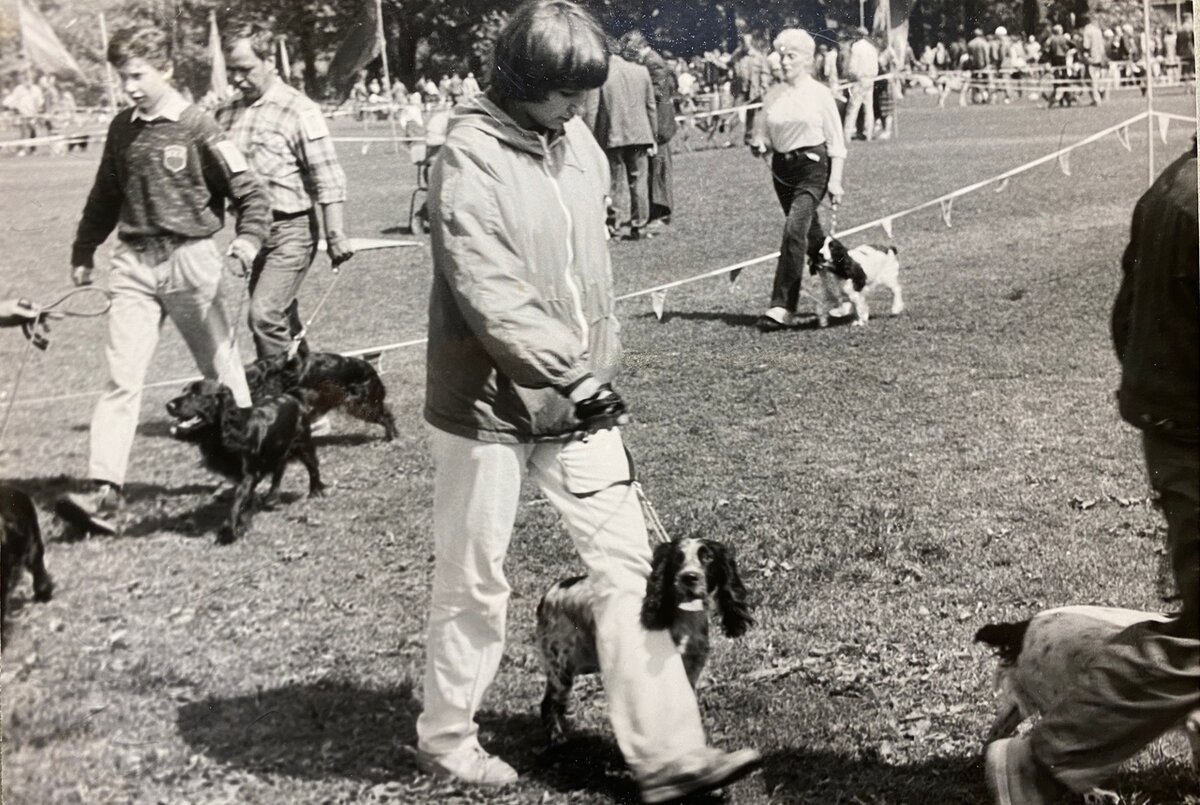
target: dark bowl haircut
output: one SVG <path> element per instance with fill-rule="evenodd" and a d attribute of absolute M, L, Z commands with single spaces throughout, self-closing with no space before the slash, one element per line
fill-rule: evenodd
<path fill-rule="evenodd" d="M 115 33 L 109 43 L 106 54 L 107 61 L 119 70 L 133 59 L 141 59 L 159 71 L 164 72 L 172 66 L 170 54 L 170 41 L 166 31 L 153 27 L 123 29 Z"/>
<path fill-rule="evenodd" d="M 528 102 L 543 102 L 552 90 L 569 91 L 599 88 L 607 79 L 609 54 L 602 29 L 588 12 L 568 0 L 539 0 L 522 5 L 516 10 L 498 36 L 495 46 L 490 84 L 502 98 Z"/>

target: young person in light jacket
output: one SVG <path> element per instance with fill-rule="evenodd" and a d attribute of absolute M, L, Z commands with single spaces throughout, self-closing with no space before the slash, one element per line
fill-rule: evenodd
<path fill-rule="evenodd" d="M 608 161 L 583 121 L 577 118 L 588 90 L 602 85 L 609 69 L 603 34 L 589 14 L 568 0 L 536 0 L 518 8 L 497 39 L 489 92 L 456 108 L 432 176 L 429 200 L 434 272 L 430 304 L 426 405 L 434 462 L 434 572 L 424 685 L 424 708 L 417 725 L 419 763 L 424 770 L 487 786 L 516 782 L 518 772 L 480 747 L 474 715 L 496 673 L 503 650 L 509 585 L 503 569 L 524 477 L 531 476 L 560 514 L 598 592 L 594 604 L 598 653 L 614 733 L 646 802 L 660 802 L 721 787 L 753 770 L 761 760 L 754 750 L 727 753 L 707 746 L 694 693 L 668 632 L 643 630 L 639 617 L 652 555 L 618 426 L 626 420 L 625 404 L 609 384 L 617 372 L 620 350 L 605 224 L 605 196 L 609 190 Z"/>

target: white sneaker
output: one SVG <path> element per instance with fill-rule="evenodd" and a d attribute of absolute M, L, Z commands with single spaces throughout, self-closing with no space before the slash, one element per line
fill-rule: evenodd
<path fill-rule="evenodd" d="M 330 421 L 328 415 L 324 415 L 312 421 L 311 426 L 311 436 L 324 436 L 332 433 L 332 426 Z"/>
<path fill-rule="evenodd" d="M 518 780 L 518 774 L 510 765 L 476 745 L 452 752 L 437 755 L 418 750 L 417 755 L 417 765 L 425 773 L 442 776 L 449 776 L 471 784 L 496 787 L 512 784 Z"/>

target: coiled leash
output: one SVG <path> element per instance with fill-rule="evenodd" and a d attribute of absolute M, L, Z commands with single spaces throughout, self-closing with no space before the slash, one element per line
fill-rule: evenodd
<path fill-rule="evenodd" d="M 21 329 L 27 340 L 9 393 L 9 397 L 0 426 L 0 446 L 3 445 L 10 417 L 25 367 L 34 348 L 44 351 L 48 348 L 50 327 L 47 320 L 67 317 L 86 318 L 102 316 L 112 307 L 112 296 L 107 290 L 91 286 L 85 286 L 72 289 L 47 306 L 37 306 L 25 299 L 17 300 L 20 306 L 38 311 L 36 319 L 21 323 Z"/>

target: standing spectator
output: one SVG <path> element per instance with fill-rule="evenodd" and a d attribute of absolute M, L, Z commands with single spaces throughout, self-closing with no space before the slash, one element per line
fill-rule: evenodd
<path fill-rule="evenodd" d="M 349 99 L 353 109 L 356 120 L 363 120 L 365 113 L 364 106 L 368 103 L 367 70 L 361 70 L 357 79 L 350 90 Z"/>
<path fill-rule="evenodd" d="M 668 630 L 645 631 L 639 619 L 652 557 L 619 426 L 626 418 L 624 403 L 610 385 L 621 361 L 602 197 L 607 191 L 605 157 L 576 113 L 586 104 L 587 91 L 605 82 L 607 56 L 602 30 L 586 11 L 566 0 L 536 0 L 517 7 L 497 37 L 489 93 L 458 107 L 434 170 L 430 189 L 432 264 L 425 410 L 434 462 L 434 558 L 422 712 L 416 724 L 419 767 L 472 784 L 501 787 L 519 779 L 515 769 L 480 746 L 475 717 L 502 660 L 510 586 L 503 572 L 524 479 L 530 476 L 557 510 L 589 574 L 598 660 L 616 741 L 646 803 L 670 801 L 720 788 L 752 771 L 761 760 L 753 749 L 727 753 L 707 746 L 697 702 Z"/>
<path fill-rule="evenodd" d="M 1035 36 L 1030 34 L 1025 45 L 1026 64 L 1032 67 L 1038 64 L 1042 61 L 1042 47 Z"/>
<path fill-rule="evenodd" d="M 1005 104 L 1011 102 L 1008 75 L 1010 71 L 1009 44 L 1007 29 L 1003 26 L 998 26 L 989 41 L 989 84 L 990 100 L 995 103 L 1002 92 Z"/>
<path fill-rule="evenodd" d="M 1141 431 L 1147 473 L 1167 525 L 1167 543 L 1183 611 L 1167 622 L 1141 622 L 1122 631 L 1096 652 L 1086 672 L 1028 734 L 991 743 L 986 752 L 986 778 L 995 802 L 1005 805 L 1037 805 L 1054 802 L 1065 787 L 1081 794 L 1103 783 L 1126 759 L 1200 707 L 1200 534 L 1197 523 L 1200 510 L 1200 370 L 1198 284 L 1197 158 L 1194 140 L 1192 149 L 1166 169 L 1135 206 L 1129 243 L 1122 259 L 1123 278 L 1112 313 L 1112 337 L 1122 373 L 1117 400 L 1122 418 Z"/>
<path fill-rule="evenodd" d="M 450 102 L 451 94 L 450 90 L 451 84 L 449 76 L 444 73 L 437 85 L 438 105 L 442 106 L 446 105 Z"/>
<path fill-rule="evenodd" d="M 886 140 L 892 138 L 894 131 L 895 87 L 893 78 L 881 78 L 896 69 L 895 50 L 886 42 L 879 52 L 879 69 L 880 77 L 874 83 L 874 96 L 873 100 L 879 124 L 879 130 L 876 134 L 877 139 Z"/>
<path fill-rule="evenodd" d="M 309 98 L 286 84 L 274 69 L 274 38 L 269 31 L 251 26 L 231 41 L 226 62 L 231 84 L 241 94 L 218 112 L 218 120 L 266 184 L 270 198 L 272 222 L 269 235 L 253 264 L 250 279 L 249 323 L 259 359 L 284 353 L 303 338 L 303 327 L 298 311 L 297 294 L 315 256 L 318 237 L 318 207 L 325 234 L 329 256 L 334 270 L 354 254 L 344 229 L 343 208 L 346 197 L 346 181 L 320 108 Z M 327 418 L 313 422 L 313 433 L 320 434 L 330 431 Z"/>
<path fill-rule="evenodd" d="M 833 205 L 839 204 L 842 196 L 842 176 L 846 150 L 841 121 L 831 92 L 811 75 L 815 44 L 811 36 L 799 29 L 785 29 L 775 38 L 774 47 L 781 56 L 785 82 L 772 88 L 764 102 L 763 112 L 755 129 L 751 150 L 760 155 L 771 154 L 771 170 L 774 188 L 786 218 L 769 308 L 756 322 L 761 332 L 777 331 L 794 324 L 809 244 L 819 246 L 825 235 L 817 214 L 819 204 L 827 194 Z"/>
<path fill-rule="evenodd" d="M 1173 24 L 1169 24 L 1163 35 L 1163 60 L 1165 72 L 1170 83 L 1179 83 L 1180 65 L 1178 54 L 1178 35 Z"/>
<path fill-rule="evenodd" d="M 1070 56 L 1074 48 L 1070 39 L 1065 33 L 1062 25 L 1056 24 L 1052 27 L 1052 32 L 1045 45 L 1045 51 L 1052 70 L 1054 90 L 1052 96 L 1046 99 L 1048 106 L 1053 106 L 1062 102 L 1069 80 L 1068 65 Z"/>
<path fill-rule="evenodd" d="M 737 105 L 756 104 L 760 103 L 770 83 L 770 69 L 765 56 L 758 47 L 756 37 L 753 33 L 745 33 L 742 37 L 742 44 L 730 59 L 733 79 L 733 103 Z M 755 118 L 759 109 L 746 109 L 745 114 L 744 143 L 749 144 Z"/>
<path fill-rule="evenodd" d="M 652 236 L 646 229 L 649 218 L 649 158 L 656 150 L 657 107 L 648 70 L 617 55 L 618 48 L 614 42 L 606 79 L 600 89 L 590 95 L 588 114 L 596 139 L 607 155 L 611 175 L 610 206 L 608 217 L 609 231 L 615 234 L 619 228 L 616 207 L 617 193 L 622 175 L 627 179 L 630 199 L 630 241 Z"/>
<path fill-rule="evenodd" d="M 672 176 L 672 159 L 669 144 L 678 129 L 675 117 L 676 78 L 674 74 L 660 55 L 652 49 L 640 31 L 632 30 L 625 35 L 622 40 L 624 59 L 645 66 L 650 75 L 656 107 L 655 140 L 656 147 L 649 159 L 649 224 L 670 225 L 673 205 Z"/>
<path fill-rule="evenodd" d="M 229 249 L 231 271 L 241 276 L 249 269 L 268 231 L 269 203 L 266 192 L 236 146 L 207 114 L 183 100 L 170 83 L 172 74 L 167 33 L 156 28 L 122 30 L 112 37 L 106 55 L 135 106 L 119 112 L 110 124 L 104 150 L 72 247 L 72 279 L 76 285 L 91 285 L 95 251 L 116 227 L 119 236 L 111 257 L 105 358 L 109 374 L 107 389 L 96 404 L 90 427 L 89 492 L 60 497 L 55 510 L 64 521 L 82 532 L 116 534 L 122 530 L 121 493 L 139 417 L 143 385 L 165 317 L 173 319 L 202 374 L 229 386 L 239 406 L 250 406 L 251 399 L 226 309 L 227 292 L 241 293 L 240 281 L 231 290 L 223 280 L 223 262 L 211 237 L 221 229 L 227 202 L 237 211 L 236 235 Z"/>
<path fill-rule="evenodd" d="M 961 70 L 965 68 L 968 55 L 967 43 L 963 36 L 958 36 L 951 44 L 948 49 L 950 60 L 949 69 L 956 70 Z M 977 30 L 975 34 L 981 34 L 982 32 Z"/>
<path fill-rule="evenodd" d="M 38 121 L 40 117 L 43 100 L 41 91 L 34 82 L 29 72 L 24 72 L 17 85 L 6 96 L 3 101 L 3 106 L 14 111 L 17 116 L 18 129 L 22 137 L 31 139 L 38 138 Z M 21 147 L 19 154 L 34 153 L 37 147 L 35 143 L 27 147 Z"/>
<path fill-rule="evenodd" d="M 844 125 L 846 138 L 872 140 L 875 116 L 874 107 L 874 82 L 879 73 L 879 52 L 870 39 L 866 29 L 861 27 L 857 29 L 858 38 L 850 45 L 848 62 L 847 79 L 854 82 L 850 85 Z M 863 121 L 860 135 L 856 133 L 860 108 L 863 113 Z"/>
<path fill-rule="evenodd" d="M 953 64 L 953 60 L 950 52 L 942 41 L 938 41 L 934 47 L 933 64 L 936 71 L 943 72 L 952 69 L 958 69 Z"/>
<path fill-rule="evenodd" d="M 1121 26 L 1118 51 L 1125 77 L 1135 81 L 1141 72 L 1140 63 L 1142 55 L 1142 50 L 1139 40 L 1131 24 L 1126 23 Z"/>
<path fill-rule="evenodd" d="M 399 78 L 394 78 L 390 93 L 390 98 L 393 116 L 397 115 L 407 104 L 408 94 L 406 86 Z"/>
<path fill-rule="evenodd" d="M 457 105 L 463 93 L 463 81 L 457 72 L 453 72 L 449 80 L 448 91 L 451 105 Z"/>
<path fill-rule="evenodd" d="M 676 79 L 678 94 L 681 99 L 690 99 L 695 97 L 697 80 L 694 73 L 692 73 L 686 60 L 680 59 L 678 63 L 678 70 Z"/>
<path fill-rule="evenodd" d="M 480 94 L 481 89 L 473 72 L 468 72 L 466 76 L 463 80 L 462 89 L 462 100 L 466 101 L 470 100 Z"/>
<path fill-rule="evenodd" d="M 1092 97 L 1091 105 L 1100 106 L 1104 75 L 1107 69 L 1108 60 L 1107 45 L 1103 33 L 1097 24 L 1086 15 L 1082 15 L 1081 19 L 1083 23 L 1080 33 L 1081 39 L 1081 49 L 1085 66 L 1085 77 L 1088 83 Z"/>
<path fill-rule="evenodd" d="M 973 30 L 973 37 L 967 44 L 968 65 L 971 72 L 970 80 L 972 89 L 971 96 L 973 102 L 987 102 L 989 98 L 990 81 L 990 46 L 981 29 L 977 28 Z"/>
<path fill-rule="evenodd" d="M 1182 25 L 1177 34 L 1177 40 L 1176 47 L 1181 69 L 1181 77 L 1185 82 L 1195 76 L 1195 58 L 1194 41 L 1193 18 L 1191 14 L 1184 14 L 1182 18 Z"/>

